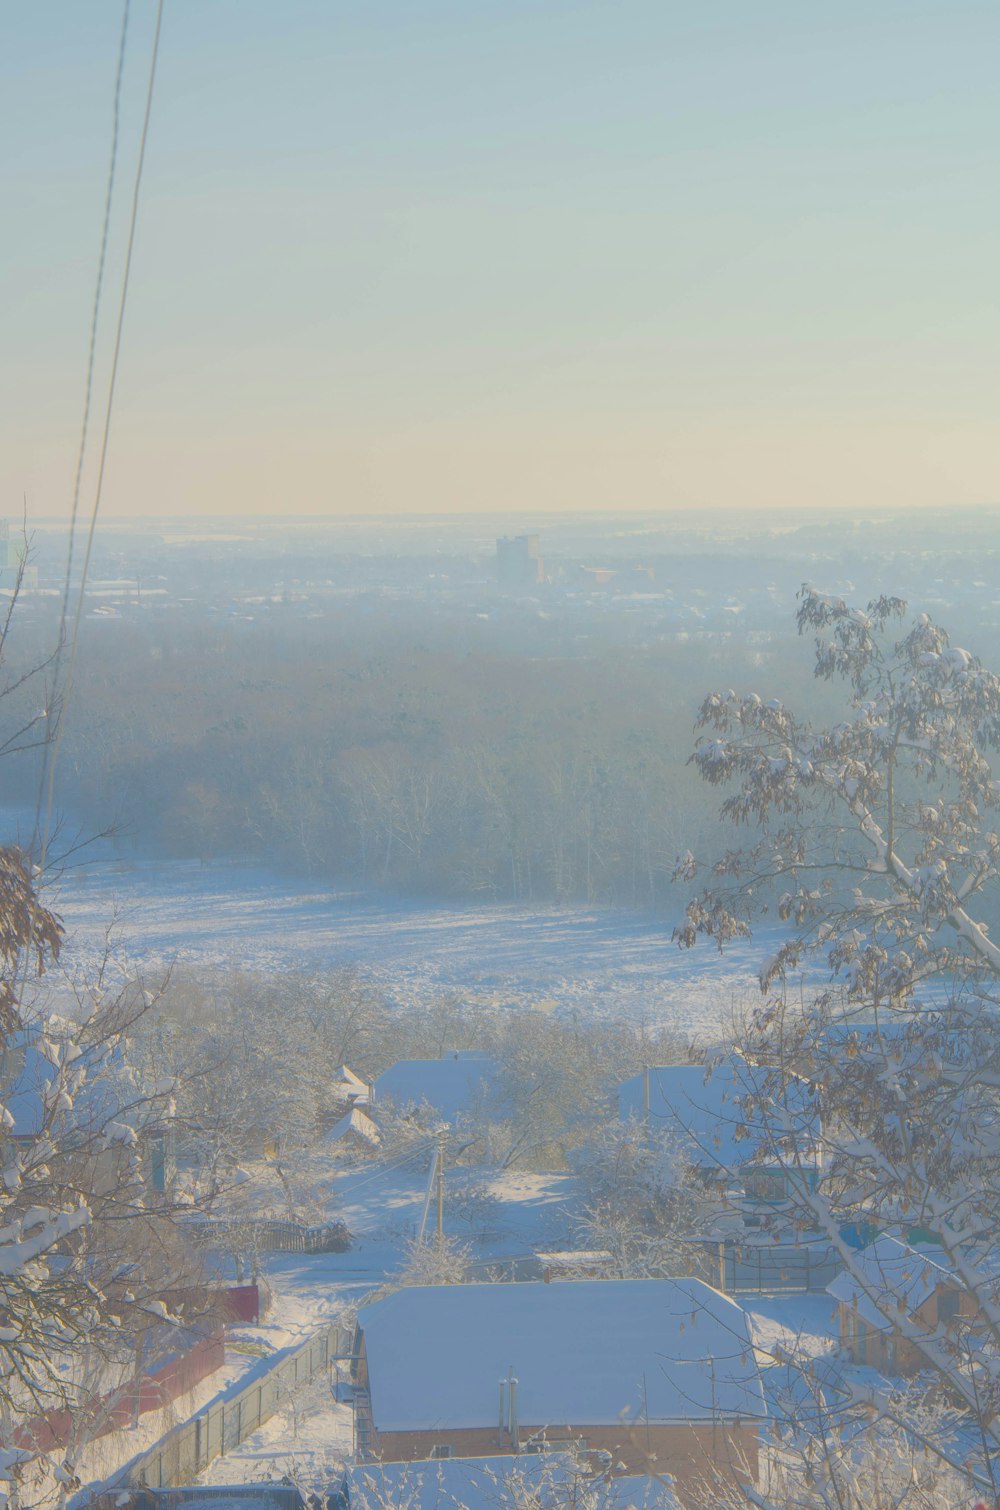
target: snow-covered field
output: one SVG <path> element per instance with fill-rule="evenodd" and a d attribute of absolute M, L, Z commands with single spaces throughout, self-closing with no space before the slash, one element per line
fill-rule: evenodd
<path fill-rule="evenodd" d="M 709 945 L 682 952 L 670 940 L 673 919 L 641 916 L 599 908 L 484 905 L 436 905 L 336 893 L 316 885 L 297 885 L 266 871 L 233 865 L 148 862 L 127 865 L 117 862 L 77 869 L 60 882 L 55 901 L 69 931 L 65 962 L 71 972 L 90 964 L 102 951 L 109 919 L 118 945 L 134 963 L 147 967 L 196 962 L 264 971 L 309 970 L 352 965 L 399 1006 L 431 1003 L 447 996 L 497 1008 L 526 1005 L 556 1013 L 668 1023 L 687 1033 L 711 1033 L 728 1022 L 732 1007 L 755 993 L 756 970 L 774 945 L 765 939 L 733 947 L 722 959 Z"/>

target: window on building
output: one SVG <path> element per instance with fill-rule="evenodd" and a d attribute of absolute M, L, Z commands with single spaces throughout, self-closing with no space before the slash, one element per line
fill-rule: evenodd
<path fill-rule="evenodd" d="M 754 1170 L 743 1173 L 743 1186 L 749 1200 L 767 1203 L 782 1201 L 786 1195 L 786 1183 L 784 1173 L 777 1171 Z"/>
<path fill-rule="evenodd" d="M 937 1305 L 938 1321 L 941 1326 L 952 1326 L 959 1320 L 961 1295 L 957 1289 L 944 1289 L 939 1292 Z"/>
<path fill-rule="evenodd" d="M 436 1444 L 432 1447 L 429 1455 L 431 1459 L 446 1459 L 452 1457 L 453 1453 L 453 1447 L 449 1444 Z"/>

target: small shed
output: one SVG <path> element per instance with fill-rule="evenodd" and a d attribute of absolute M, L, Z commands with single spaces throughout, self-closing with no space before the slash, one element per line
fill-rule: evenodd
<path fill-rule="evenodd" d="M 374 1152 L 381 1145 L 381 1134 L 377 1125 L 367 1113 L 358 1107 L 352 1107 L 324 1136 L 322 1145 L 332 1151 L 337 1149 L 368 1153 Z"/>
<path fill-rule="evenodd" d="M 885 1233 L 855 1255 L 853 1262 L 826 1287 L 838 1304 L 838 1325 L 841 1343 L 855 1363 L 871 1366 L 889 1374 L 913 1375 L 925 1367 L 920 1347 L 921 1336 L 931 1336 L 939 1327 L 950 1328 L 975 1322 L 979 1310 L 974 1294 L 962 1286 L 944 1256 L 918 1249 Z"/>

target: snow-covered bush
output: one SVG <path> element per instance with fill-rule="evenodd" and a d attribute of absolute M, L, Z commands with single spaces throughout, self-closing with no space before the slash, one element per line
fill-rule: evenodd
<path fill-rule="evenodd" d="M 426 1285 L 459 1284 L 465 1282 L 469 1276 L 471 1255 L 469 1247 L 444 1233 L 441 1237 L 431 1235 L 411 1240 L 404 1250 L 403 1263 L 393 1281 L 400 1285 Z"/>
<path fill-rule="evenodd" d="M 586 1192 L 577 1229 L 581 1248 L 607 1253 L 609 1275 L 622 1278 L 702 1273 L 708 1267 L 703 1242 L 712 1225 L 717 1205 L 688 1161 L 679 1137 L 667 1129 L 648 1129 L 643 1122 L 632 1120 L 605 1123 L 572 1155 L 571 1166 Z"/>

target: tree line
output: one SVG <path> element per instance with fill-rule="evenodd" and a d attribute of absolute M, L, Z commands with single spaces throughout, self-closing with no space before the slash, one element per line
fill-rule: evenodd
<path fill-rule="evenodd" d="M 687 763 L 691 729 L 702 690 L 724 652 L 728 675 L 749 674 L 767 661 L 777 677 L 787 647 L 687 643 L 632 650 L 596 645 L 579 655 L 527 656 L 517 647 L 467 650 L 439 629 L 421 636 L 391 624 L 353 625 L 348 620 L 279 627 L 249 624 L 139 625 L 127 640 L 116 625 L 91 626 L 81 646 L 74 701 L 66 716 L 60 760 L 60 802 L 91 831 L 113 823 L 139 851 L 206 860 L 238 856 L 329 879 L 333 884 L 438 895 L 591 902 L 655 908 L 670 896 L 676 855 L 687 847 L 709 847 L 719 830 L 711 805 Z M 15 795 L 33 800 L 33 772 L 22 762 Z M 23 712 L 13 697 L 2 710 L 11 720 Z"/>

